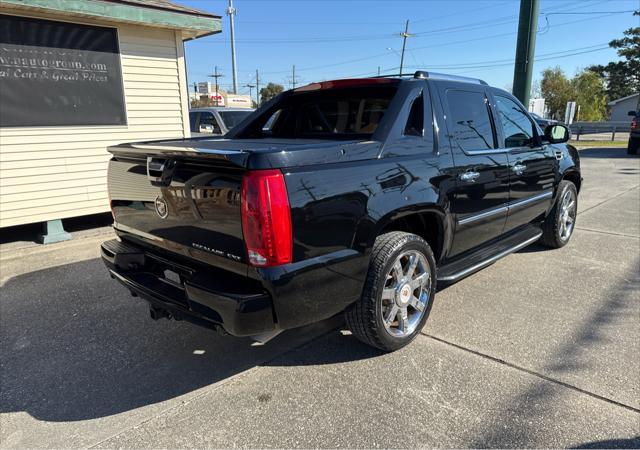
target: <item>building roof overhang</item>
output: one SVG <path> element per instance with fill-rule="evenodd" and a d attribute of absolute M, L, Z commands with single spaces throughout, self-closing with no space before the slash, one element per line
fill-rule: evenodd
<path fill-rule="evenodd" d="M 61 15 L 66 15 L 99 19 L 115 22 L 174 29 L 182 31 L 184 40 L 192 39 L 221 32 L 221 17 L 202 11 L 173 4 L 166 0 L 148 0 L 144 1 L 136 0 L 2 0 L 2 6 Z"/>

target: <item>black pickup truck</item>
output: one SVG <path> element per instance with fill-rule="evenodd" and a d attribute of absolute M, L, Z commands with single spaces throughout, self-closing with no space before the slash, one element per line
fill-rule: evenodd
<path fill-rule="evenodd" d="M 552 125 L 543 132 L 515 97 L 482 81 L 419 71 L 412 76 L 325 81 L 287 91 L 264 105 L 222 138 L 202 138 L 126 144 L 111 147 L 108 181 L 111 207 L 118 239 L 102 243 L 102 256 L 111 274 L 133 294 L 149 301 L 152 318 L 182 319 L 238 336 L 267 336 L 343 313 L 352 332 L 362 341 L 389 352 L 407 344 L 421 331 L 432 307 L 437 284 L 452 283 L 521 248 L 538 241 L 552 249 L 566 245 L 574 229 L 581 175 L 577 150 L 566 143 L 569 134 L 563 125 Z"/>

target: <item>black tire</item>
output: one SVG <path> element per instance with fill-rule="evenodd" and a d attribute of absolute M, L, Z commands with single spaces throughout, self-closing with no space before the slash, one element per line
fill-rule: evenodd
<path fill-rule="evenodd" d="M 362 297 L 345 312 L 347 325 L 353 334 L 360 340 L 369 345 L 388 352 L 398 350 L 412 341 L 421 331 L 429 315 L 433 302 L 436 286 L 436 271 L 435 258 L 429 245 L 419 236 L 403 232 L 389 232 L 378 237 L 374 244 L 367 276 L 364 287 Z M 400 337 L 391 335 L 385 327 L 382 315 L 383 302 L 382 297 L 382 292 L 388 280 L 388 276 L 397 258 L 408 251 L 416 251 L 423 255 L 428 267 L 428 271 L 430 278 L 430 285 L 423 292 L 428 293 L 427 302 L 415 330 L 406 336 Z"/>
<path fill-rule="evenodd" d="M 628 142 L 627 153 L 627 154 L 632 155 L 636 155 L 638 154 L 638 150 L 640 146 L 640 138 L 636 138 L 630 137 Z"/>
<path fill-rule="evenodd" d="M 559 184 L 555 202 L 551 211 L 545 220 L 542 227 L 543 233 L 540 239 L 542 244 L 550 248 L 560 248 L 564 246 L 568 243 L 575 228 L 575 223 L 577 216 L 577 205 L 578 199 L 576 186 L 570 181 L 563 180 Z M 575 202 L 572 226 L 568 236 L 563 237 L 563 218 L 562 203 L 569 190 Z"/>

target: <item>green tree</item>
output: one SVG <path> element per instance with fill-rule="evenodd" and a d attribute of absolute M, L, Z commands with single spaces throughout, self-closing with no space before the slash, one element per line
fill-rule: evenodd
<path fill-rule="evenodd" d="M 602 78 L 596 73 L 589 70 L 585 70 L 574 77 L 571 81 L 575 95 L 575 100 L 579 108 L 579 113 L 575 120 L 586 121 L 598 121 L 605 120 L 607 115 L 607 96 Z"/>
<path fill-rule="evenodd" d="M 271 99 L 280 93 L 284 91 L 284 87 L 282 85 L 270 82 L 263 88 L 261 90 L 260 88 L 261 104 Z"/>
<path fill-rule="evenodd" d="M 207 96 L 202 95 L 199 99 L 191 99 L 190 104 L 192 108 L 208 107 L 213 106 L 214 106 L 214 103 L 212 99 Z"/>
<path fill-rule="evenodd" d="M 633 27 L 624 31 L 624 37 L 612 40 L 609 44 L 610 47 L 616 49 L 619 56 L 624 59 L 617 61 L 611 62 L 606 65 L 597 65 L 589 67 L 588 69 L 599 74 L 606 81 L 606 91 L 610 100 L 613 100 L 631 95 L 640 91 L 640 27 Z M 635 11 L 633 16 L 640 16 L 640 11 Z"/>
<path fill-rule="evenodd" d="M 540 84 L 540 88 L 543 98 L 545 98 L 545 104 L 549 111 L 551 118 L 559 120 L 563 120 L 567 102 L 575 99 L 575 93 L 574 88 L 571 82 L 565 75 L 560 67 L 545 69 L 542 73 L 542 80 Z"/>

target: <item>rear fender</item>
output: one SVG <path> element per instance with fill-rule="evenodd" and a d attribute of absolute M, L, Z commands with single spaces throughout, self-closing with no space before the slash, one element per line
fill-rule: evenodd
<path fill-rule="evenodd" d="M 369 239 L 368 249 L 372 248 L 376 238 L 388 230 L 393 230 L 404 229 L 400 225 L 404 223 L 411 223 L 415 224 L 411 228 L 406 230 L 422 237 L 431 245 L 437 260 L 445 253 L 445 249 L 449 248 L 452 237 L 452 228 L 449 223 L 447 214 L 441 207 L 435 204 L 421 204 L 397 209 L 388 213 L 379 221 Z M 420 228 L 423 223 L 425 228 Z"/>

